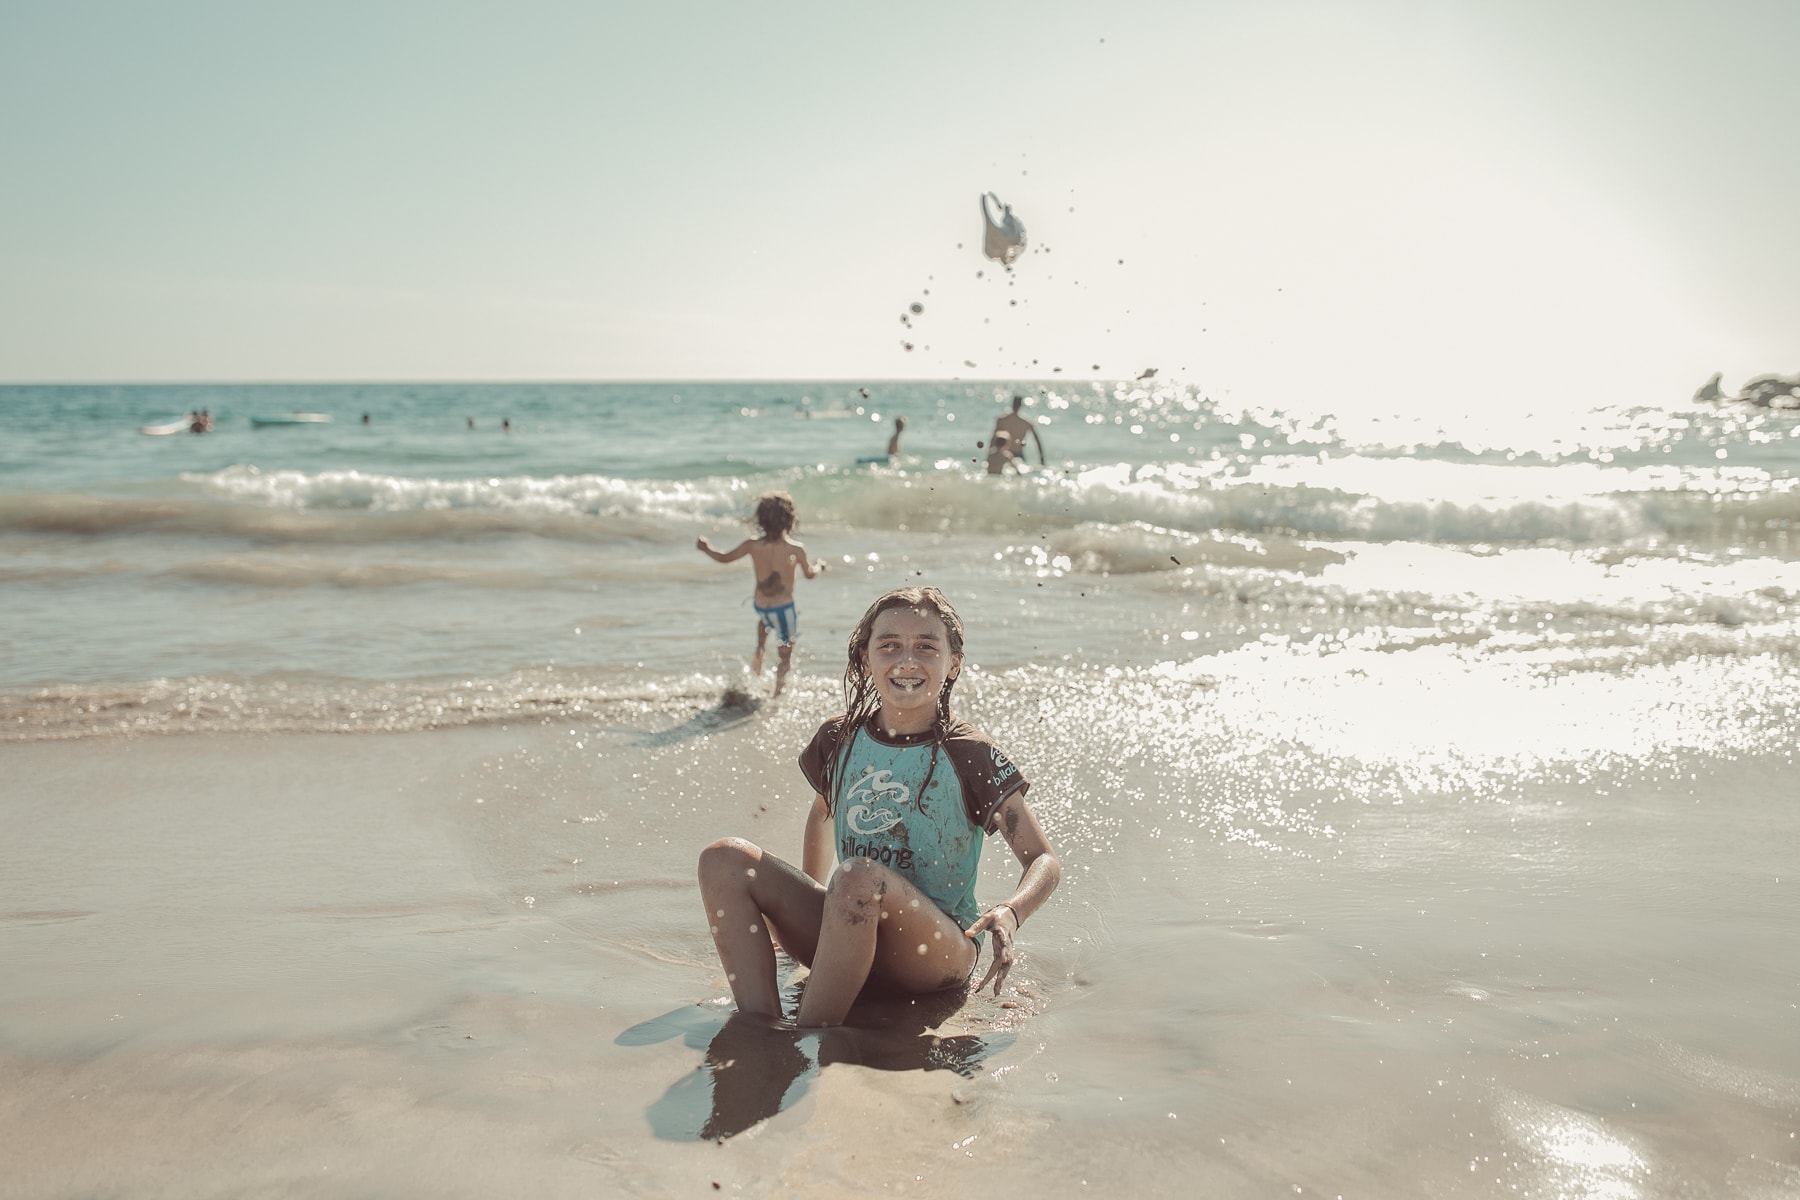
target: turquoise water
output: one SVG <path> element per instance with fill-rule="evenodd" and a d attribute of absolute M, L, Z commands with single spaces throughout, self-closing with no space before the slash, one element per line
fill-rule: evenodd
<path fill-rule="evenodd" d="M 736 539 L 757 493 L 781 487 L 797 498 L 803 541 L 837 570 L 801 588 L 803 670 L 835 675 L 835 644 L 876 590 L 908 582 L 937 582 L 979 616 L 978 662 L 992 668 L 1182 668 L 1270 639 L 1325 649 L 1452 641 L 1492 664 L 1593 649 L 1620 672 L 1682 656 L 1793 659 L 1800 580 L 1795 415 L 1689 404 L 1581 411 L 1346 416 L 1258 411 L 1175 384 L 907 383 L 160 386 L 0 388 L 0 579 L 8 592 L 0 686 L 13 736 L 83 732 L 96 706 L 121 706 L 133 721 L 292 727 L 406 727 L 607 696 L 700 695 L 741 674 L 751 636 L 748 579 L 695 553 L 694 538 Z M 1027 397 L 1049 460 L 1025 475 L 988 478 L 980 445 L 1014 393 Z M 136 431 L 205 407 L 215 432 L 153 438 Z M 896 415 L 909 421 L 897 462 L 858 463 L 884 449 Z M 330 423 L 256 428 L 252 416 L 325 413 Z M 495 699 L 495 711 L 469 705 L 471 688 Z"/>

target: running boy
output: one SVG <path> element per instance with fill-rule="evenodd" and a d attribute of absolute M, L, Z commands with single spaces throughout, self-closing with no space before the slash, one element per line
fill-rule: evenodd
<path fill-rule="evenodd" d="M 779 640 L 775 695 L 779 696 L 790 668 L 793 644 L 797 636 L 797 615 L 794 602 L 794 580 L 797 569 L 811 580 L 825 569 L 826 563 L 810 564 L 804 546 L 788 535 L 798 526 L 794 501 L 786 492 L 773 492 L 757 498 L 754 520 L 762 536 L 746 540 L 729 552 L 717 551 L 704 536 L 696 540 L 697 548 L 722 564 L 750 555 L 756 578 L 753 605 L 758 616 L 756 648 L 752 660 L 752 673 L 761 676 L 768 634 L 774 630 Z"/>
<path fill-rule="evenodd" d="M 800 757 L 800 767 L 816 796 L 804 825 L 802 865 L 793 865 L 740 838 L 722 838 L 701 851 L 699 887 L 713 939 L 740 1013 L 782 1016 L 774 944 L 811 969 L 796 1019 L 801 1026 L 840 1025 L 865 984 L 903 995 L 966 987 L 977 965 L 982 935 L 995 937 L 993 962 L 975 991 L 992 982 L 997 995 L 1012 965 L 1017 930 L 1049 897 L 1060 877 L 1060 863 L 1024 798 L 1028 783 L 1007 756 L 985 735 L 951 716 L 950 693 L 963 665 L 963 626 L 937 588 L 904 588 L 879 596 L 850 636 L 844 681 L 846 712 L 823 723 Z M 1018 884 L 1002 902 L 984 906 L 975 897 L 984 832 L 1003 835 L 1023 869 Z"/>

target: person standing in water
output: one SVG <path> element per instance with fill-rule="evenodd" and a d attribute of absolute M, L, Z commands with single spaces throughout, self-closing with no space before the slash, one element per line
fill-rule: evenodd
<path fill-rule="evenodd" d="M 708 925 L 739 1013 L 782 1018 L 776 945 L 811 969 L 795 1020 L 804 1027 L 839 1025 L 866 986 L 893 995 L 921 995 L 969 987 L 986 934 L 994 938 L 993 964 L 972 990 L 992 985 L 997 996 L 1013 964 L 1018 929 L 1049 899 L 1060 878 L 1060 862 L 1025 799 L 1028 783 L 1006 754 L 987 736 L 953 716 L 949 695 L 963 668 L 963 625 L 947 599 L 934 587 L 890 591 L 875 600 L 850 636 L 844 680 L 845 712 L 824 722 L 800 756 L 800 768 L 815 796 L 804 826 L 801 864 L 788 863 L 744 838 L 723 837 L 701 851 L 697 874 Z M 1022 868 L 1018 883 L 996 904 L 976 900 L 984 834 L 1002 835 Z"/>
<path fill-rule="evenodd" d="M 997 418 L 990 442 L 1004 435 L 1009 439 L 1013 454 L 1023 460 L 1025 453 L 1025 439 L 1028 435 L 1037 446 L 1040 465 L 1045 465 L 1045 452 L 1034 422 L 1021 414 L 1020 410 L 1024 400 L 1023 396 L 1016 394 L 1012 397 L 1011 411 Z"/>
<path fill-rule="evenodd" d="M 894 432 L 889 441 L 886 453 L 890 459 L 898 458 L 900 452 L 900 440 L 906 426 L 905 417 L 896 417 Z"/>
<path fill-rule="evenodd" d="M 751 662 L 753 674 L 762 674 L 768 636 L 773 630 L 777 634 L 779 659 L 774 694 L 779 697 L 791 664 L 793 645 L 797 637 L 797 615 L 793 593 L 796 571 L 811 580 L 825 569 L 826 563 L 811 564 L 803 545 L 789 536 L 798 525 L 794 500 L 785 492 L 773 492 L 757 498 L 754 520 L 761 536 L 744 541 L 727 553 L 713 548 L 705 537 L 697 538 L 696 547 L 720 563 L 731 562 L 749 555 L 757 577 L 752 602 L 758 617 L 756 648 Z"/>
<path fill-rule="evenodd" d="M 1000 475 L 1006 472 L 1009 468 L 1016 473 L 1021 469 L 1018 465 L 1019 456 L 1008 434 L 996 431 L 991 437 L 987 450 L 986 470 L 988 475 Z"/>

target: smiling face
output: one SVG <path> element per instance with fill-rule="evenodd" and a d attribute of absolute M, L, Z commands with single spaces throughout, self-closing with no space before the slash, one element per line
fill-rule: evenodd
<path fill-rule="evenodd" d="M 905 606 L 886 609 L 876 616 L 862 662 L 881 704 L 877 718 L 881 731 L 892 734 L 922 733 L 932 728 L 940 693 L 961 669 L 962 656 L 951 651 L 950 637 L 942 618 L 927 608 Z"/>

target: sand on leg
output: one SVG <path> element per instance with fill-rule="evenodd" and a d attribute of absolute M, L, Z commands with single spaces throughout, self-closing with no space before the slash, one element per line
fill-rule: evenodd
<path fill-rule="evenodd" d="M 871 980 L 904 993 L 931 993 L 966 983 L 977 955 L 976 943 L 909 880 L 888 868 L 859 858 L 840 864 L 822 894 L 822 923 L 797 1021 L 804 1026 L 840 1025 L 861 989 Z"/>
<path fill-rule="evenodd" d="M 816 947 L 826 889 L 795 866 L 765 852 L 748 840 L 732 837 L 713 842 L 701 852 L 698 870 L 701 895 L 717 950 L 739 1011 L 777 1017 L 781 1015 L 775 951 L 776 938 L 788 955 L 810 965 Z"/>

